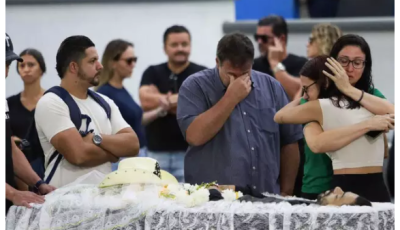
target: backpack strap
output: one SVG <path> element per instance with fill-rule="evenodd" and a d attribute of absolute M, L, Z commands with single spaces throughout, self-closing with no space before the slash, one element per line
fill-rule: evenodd
<path fill-rule="evenodd" d="M 108 119 L 111 119 L 111 108 L 109 104 L 104 100 L 104 98 L 97 93 L 91 90 L 88 90 L 88 95 L 94 99 L 105 111 L 107 115 Z"/>
<path fill-rule="evenodd" d="M 54 86 L 45 92 L 45 94 L 51 92 L 55 94 L 61 98 L 67 105 L 68 106 L 71 119 L 77 129 L 79 130 L 81 126 L 82 121 L 81 116 L 81 112 L 77 104 L 69 93 L 63 88 L 59 86 Z"/>
<path fill-rule="evenodd" d="M 63 157 L 62 155 L 57 152 L 59 151 L 55 151 L 51 157 L 51 158 L 55 159 L 53 158 L 57 157 L 56 161 L 53 166 L 52 170 L 51 170 L 49 175 L 48 176 L 45 180 L 45 183 L 49 184 L 51 180 L 54 175 L 55 172 Z M 50 159 L 49 164 L 51 161 Z"/>
<path fill-rule="evenodd" d="M 50 92 L 55 94 L 61 98 L 67 105 L 69 109 L 69 112 L 71 120 L 74 124 L 77 130 L 79 131 L 82 121 L 81 116 L 81 112 L 78 106 L 70 94 L 63 88 L 59 86 L 54 86 L 45 92 L 45 94 Z M 45 180 L 46 183 L 50 183 L 51 180 L 63 157 L 58 151 L 55 151 L 50 157 L 49 161 L 47 165 L 48 166 L 56 157 L 56 160 L 50 173 Z"/>

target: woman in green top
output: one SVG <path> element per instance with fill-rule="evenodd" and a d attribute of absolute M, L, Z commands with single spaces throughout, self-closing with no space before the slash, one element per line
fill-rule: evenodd
<path fill-rule="evenodd" d="M 302 184 L 302 197 L 304 198 L 313 200 L 317 198 L 317 195 L 330 189 L 333 172 L 331 159 L 325 154 L 314 154 L 310 149 L 304 138 L 304 156 L 305 154 L 304 172 Z M 342 36 L 342 31 L 335 25 L 322 23 L 324 24 L 318 24 L 313 27 L 307 46 L 307 56 L 311 59 L 321 55 L 329 55 L 332 47 L 338 38 Z M 298 97 L 302 96 L 300 103 L 303 104 L 307 102 L 307 100 L 314 100 L 318 99 L 318 95 L 311 95 L 315 97 L 310 98 L 306 95 L 303 95 L 306 93 L 307 87 L 303 85 L 301 93 Z"/>
<path fill-rule="evenodd" d="M 331 182 L 333 174 L 332 163 L 328 155 L 324 154 L 316 154 L 310 149 L 305 139 L 305 158 L 304 173 L 302 191 L 302 197 L 309 199 L 316 199 L 319 194 L 328 190 L 332 189 Z M 318 56 L 307 63 L 300 72 L 302 87 L 302 97 L 300 100 L 300 104 L 304 104 L 308 101 L 317 100 L 320 98 L 325 98 L 324 92 L 329 80 L 322 72 L 323 70 L 331 72 L 324 64 L 328 56 Z M 374 117 L 369 120 L 362 122 L 369 127 L 378 127 L 382 124 L 382 120 L 376 117 Z M 375 88 L 369 90 L 369 93 L 381 98 L 385 98 L 380 91 Z M 335 132 L 341 132 L 341 129 L 326 131 L 325 133 L 331 132 L 332 135 Z M 354 124 L 354 129 L 356 130 L 359 124 Z M 354 140 L 353 139 L 348 141 L 350 142 Z M 387 148 L 385 145 L 385 152 Z M 358 137 L 354 137 L 356 140 Z"/>

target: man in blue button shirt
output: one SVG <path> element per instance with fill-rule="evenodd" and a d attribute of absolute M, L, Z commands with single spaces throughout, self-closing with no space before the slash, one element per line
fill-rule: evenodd
<path fill-rule="evenodd" d="M 183 134 L 189 145 L 185 159 L 185 183 L 198 183 L 216 181 L 220 184 L 243 186 L 250 186 L 259 191 L 285 195 L 292 194 L 299 163 L 299 153 L 297 141 L 302 138 L 302 130 L 300 125 L 279 125 L 273 121 L 275 113 L 288 103 L 287 95 L 278 81 L 266 74 L 252 70 L 254 55 L 254 46 L 248 37 L 239 32 L 224 36 L 218 43 L 216 63 L 217 68 L 204 70 L 194 74 L 185 80 L 180 89 L 178 102 L 177 117 L 178 123 Z"/>

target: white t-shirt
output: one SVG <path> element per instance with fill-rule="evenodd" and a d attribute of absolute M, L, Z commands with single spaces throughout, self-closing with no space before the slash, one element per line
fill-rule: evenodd
<path fill-rule="evenodd" d="M 35 121 L 38 134 L 45 157 L 45 179 L 49 174 L 56 160 L 53 160 L 47 168 L 47 165 L 51 156 L 56 151 L 50 141 L 57 134 L 71 128 L 76 128 L 70 118 L 69 109 L 66 103 L 58 96 L 52 93 L 48 93 L 43 95 L 37 104 L 35 111 Z M 111 107 L 111 119 L 108 119 L 105 110 L 94 100 L 89 95 L 87 99 L 79 99 L 71 95 L 77 104 L 80 110 L 82 115 L 85 114 L 91 118 L 91 122 L 87 125 L 87 119 L 83 119 L 80 131 L 85 131 L 92 130 L 96 133 L 111 135 L 115 134 L 125 128 L 130 127 L 123 118 L 116 104 L 109 97 L 100 94 Z M 50 184 L 58 188 L 70 183 L 79 177 L 88 173 L 94 170 L 107 174 L 111 172 L 111 164 L 110 162 L 94 167 L 79 167 L 72 164 L 63 158 L 57 168 L 50 182 Z"/>

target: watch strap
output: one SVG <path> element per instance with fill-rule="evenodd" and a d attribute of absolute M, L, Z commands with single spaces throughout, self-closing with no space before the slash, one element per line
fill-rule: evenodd
<path fill-rule="evenodd" d="M 273 70 L 273 72 L 274 74 L 280 71 L 286 71 L 286 70 L 285 66 L 281 63 L 278 63 Z"/>
<path fill-rule="evenodd" d="M 43 184 L 46 184 L 43 180 L 39 180 L 39 181 L 35 183 L 34 188 L 34 189 L 38 191 L 40 186 Z"/>

